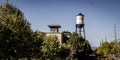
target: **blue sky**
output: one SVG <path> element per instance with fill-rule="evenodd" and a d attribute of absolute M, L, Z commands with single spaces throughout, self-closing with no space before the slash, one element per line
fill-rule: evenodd
<path fill-rule="evenodd" d="M 76 24 L 75 18 L 77 14 L 81 12 L 82 13 L 85 15 L 85 21 L 86 37 L 88 41 L 89 41 L 92 46 L 99 46 L 100 41 L 106 37 L 107 39 L 107 41 L 113 41 L 114 39 L 114 24 L 116 24 L 117 28 L 117 38 L 120 39 L 120 31 L 119 33 L 120 27 L 120 0 L 10 0 L 9 2 L 18 7 L 24 14 L 24 15 L 31 24 L 31 26 L 34 31 L 37 30 L 44 32 L 49 32 L 49 27 L 48 29 L 47 25 L 52 24 L 58 24 L 62 26 L 63 27 L 59 30 L 62 32 L 63 31 L 67 31 L 74 32 L 75 30 L 75 22 Z M 1 2 L 3 5 L 4 0 L 0 0 L 0 4 Z"/>

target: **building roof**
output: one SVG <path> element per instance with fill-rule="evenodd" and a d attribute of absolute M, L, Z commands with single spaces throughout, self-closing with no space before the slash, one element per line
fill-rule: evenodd
<path fill-rule="evenodd" d="M 59 25 L 48 25 L 49 28 L 61 28 L 61 26 Z"/>
<path fill-rule="evenodd" d="M 81 13 L 80 13 L 76 16 L 85 16 Z"/>

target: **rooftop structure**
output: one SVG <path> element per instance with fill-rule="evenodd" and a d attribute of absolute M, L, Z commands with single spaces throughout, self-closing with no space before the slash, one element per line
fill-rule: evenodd
<path fill-rule="evenodd" d="M 53 33 L 59 33 L 59 28 L 61 28 L 61 26 L 59 25 L 48 25 L 49 29 L 50 27 L 50 32 Z"/>
<path fill-rule="evenodd" d="M 59 25 L 48 25 L 48 26 L 50 29 L 50 33 L 46 33 L 47 36 L 53 35 L 58 37 L 57 38 L 61 45 L 62 41 L 62 37 L 63 39 L 62 34 L 63 33 L 59 33 L 59 28 L 61 28 L 61 26 Z"/>

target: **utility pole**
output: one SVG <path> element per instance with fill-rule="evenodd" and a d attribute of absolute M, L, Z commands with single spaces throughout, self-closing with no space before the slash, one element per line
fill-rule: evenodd
<path fill-rule="evenodd" d="M 116 24 L 114 24 L 114 32 L 115 44 L 115 53 L 117 56 L 117 39 L 116 28 Z"/>

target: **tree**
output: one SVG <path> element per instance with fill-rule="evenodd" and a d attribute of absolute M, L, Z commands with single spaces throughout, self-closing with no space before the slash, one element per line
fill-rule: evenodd
<path fill-rule="evenodd" d="M 62 59 L 61 60 L 67 59 L 69 57 L 70 49 L 70 44 L 64 43 L 63 43 L 60 48 L 60 50 L 58 54 L 58 57 Z"/>
<path fill-rule="evenodd" d="M 86 55 L 91 53 L 92 52 L 89 42 L 82 37 L 83 36 L 78 36 L 78 34 L 77 33 L 73 33 L 70 37 L 69 42 L 67 43 L 71 44 L 70 52 L 71 50 L 70 56 L 74 58 L 77 57 L 75 58 L 80 59 L 81 57 L 81 59 L 85 57 Z"/>
<path fill-rule="evenodd" d="M 53 60 L 57 58 L 58 56 L 58 54 L 60 49 L 59 46 L 60 48 L 59 43 L 57 40 L 57 37 L 53 35 L 49 35 L 51 36 L 46 36 L 44 41 L 43 42 L 41 48 L 43 49 L 41 50 L 43 54 L 42 58 L 44 59 L 42 60 L 46 59 L 44 60 L 48 59 Z"/>
<path fill-rule="evenodd" d="M 8 49 L 5 49 L 9 47 L 9 38 L 12 31 L 11 30 L 0 23 L 0 57 L 3 58 L 7 58 L 8 54 L 5 54 L 9 51 L 5 51 Z M 8 36 L 8 34 L 9 34 L 9 35 Z"/>
<path fill-rule="evenodd" d="M 119 46 L 116 50 L 115 47 L 115 41 L 109 42 L 106 41 L 102 43 L 96 50 L 96 54 L 98 57 L 98 59 L 102 59 L 100 58 L 105 57 L 111 59 L 116 59 L 119 54 L 118 50 L 119 48 Z"/>
<path fill-rule="evenodd" d="M 110 54 L 116 54 L 116 52 L 119 56 L 119 49 L 120 51 L 119 44 L 118 42 L 117 44 L 117 51 L 115 48 L 115 43 L 116 45 L 115 41 L 109 42 L 106 41 L 102 43 L 97 49 L 96 53 L 97 55 L 106 56 Z"/>
<path fill-rule="evenodd" d="M 95 52 L 99 55 L 105 55 L 112 54 L 113 47 L 112 46 L 109 42 L 105 42 L 101 44 L 101 47 L 100 45 L 98 49 L 97 47 L 97 52 Z"/>
<path fill-rule="evenodd" d="M 31 50 L 30 50 L 32 45 L 31 42 L 31 41 L 35 40 L 32 38 L 32 31 L 30 25 L 30 24 L 26 19 L 21 11 L 17 8 L 7 2 L 7 3 L 2 6 L 1 4 L 0 7 L 0 53 L 2 53 L 0 56 L 0 57 L 8 59 L 8 58 L 12 58 L 11 57 L 16 59 L 24 57 L 31 57 Z"/>
<path fill-rule="evenodd" d="M 41 51 L 41 47 L 45 37 L 45 33 L 37 31 L 33 32 L 32 36 L 34 39 L 33 43 L 32 41 L 32 46 L 31 51 L 32 49 L 32 54 L 33 58 L 37 59 L 41 59 L 40 58 L 42 55 Z"/>

